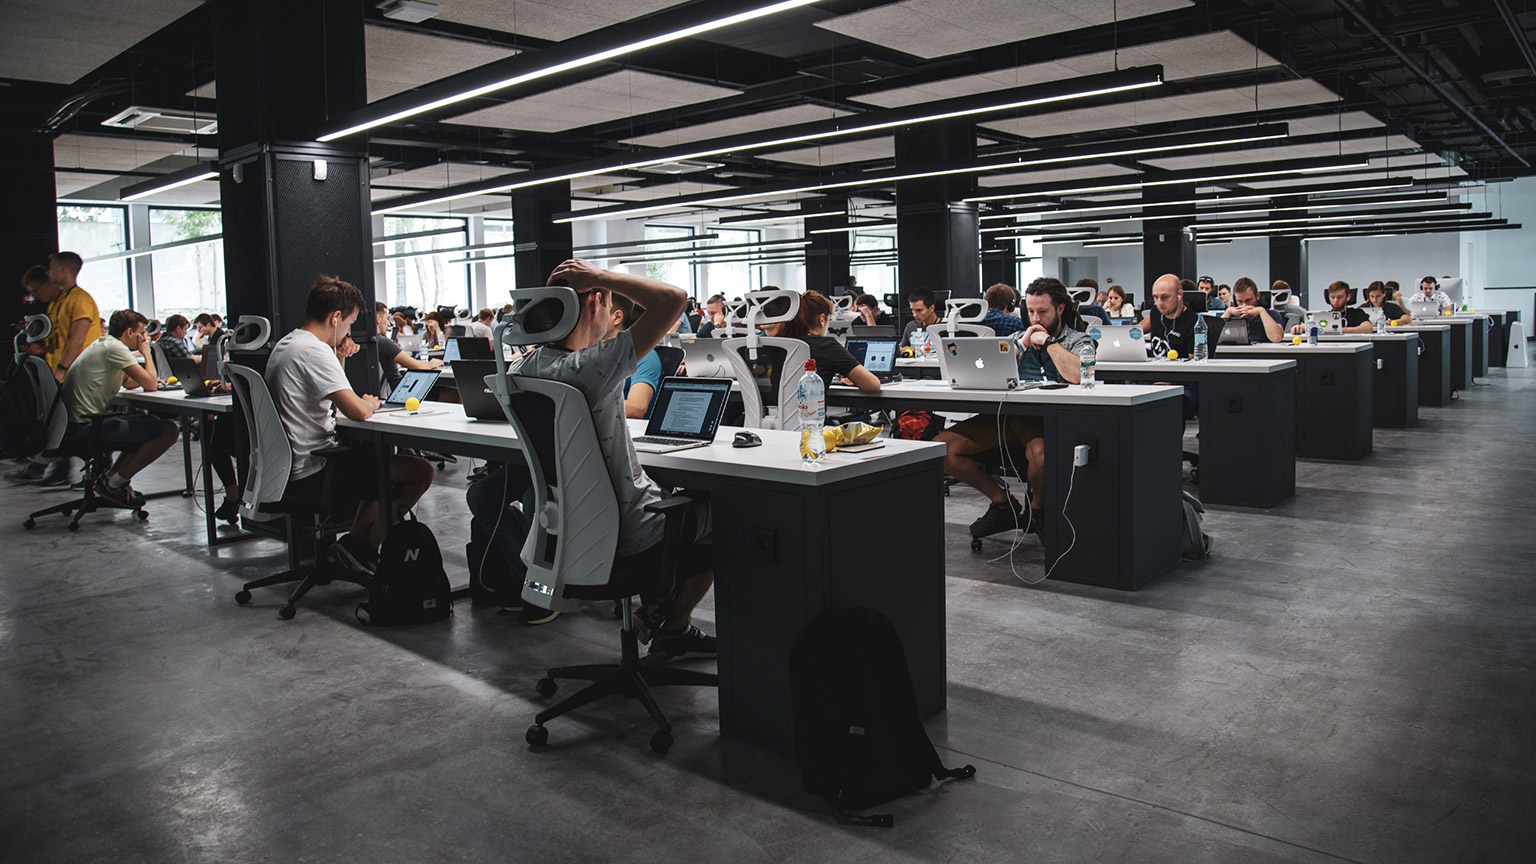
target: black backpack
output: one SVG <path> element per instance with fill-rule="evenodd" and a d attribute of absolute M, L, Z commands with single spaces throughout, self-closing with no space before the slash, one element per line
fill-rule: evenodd
<path fill-rule="evenodd" d="M 895 824 L 890 814 L 851 817 L 844 811 L 865 809 L 928 787 L 933 779 L 968 779 L 976 774 L 973 765 L 953 770 L 945 768 L 922 726 L 901 640 L 889 618 L 867 607 L 823 612 L 803 630 L 792 652 L 790 670 L 795 743 L 806 790 L 824 797 L 846 818 L 883 826 Z"/>
<path fill-rule="evenodd" d="M 391 528 L 380 549 L 380 559 L 374 574 L 368 601 L 357 606 L 356 615 L 364 624 L 387 625 L 426 623 L 446 619 L 452 612 L 451 591 L 439 546 L 430 529 L 413 518 L 406 518 Z"/>

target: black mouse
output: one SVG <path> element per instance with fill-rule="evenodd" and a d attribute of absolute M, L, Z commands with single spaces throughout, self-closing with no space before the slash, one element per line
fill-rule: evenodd
<path fill-rule="evenodd" d="M 732 446 L 736 448 L 746 448 L 760 446 L 762 443 L 761 439 L 757 434 L 747 431 L 736 432 L 733 441 Z"/>

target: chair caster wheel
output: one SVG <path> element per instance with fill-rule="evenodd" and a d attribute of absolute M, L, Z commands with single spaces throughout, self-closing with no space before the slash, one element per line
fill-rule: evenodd
<path fill-rule="evenodd" d="M 446 470 L 446 463 L 442 462 L 438 462 L 436 465 L 436 469 L 440 472 Z"/>
<path fill-rule="evenodd" d="M 981 552 L 983 548 L 983 544 L 981 538 L 972 538 L 970 545 L 971 551 L 976 552 Z"/>
<path fill-rule="evenodd" d="M 77 532 L 79 529 L 79 523 L 75 522 L 70 522 L 67 527 L 71 532 Z"/>
<path fill-rule="evenodd" d="M 530 747 L 540 747 L 546 745 L 548 740 L 548 733 L 546 728 L 540 725 L 532 725 L 527 731 L 524 738 Z"/>
<path fill-rule="evenodd" d="M 237 592 L 234 599 L 238 605 L 244 605 L 250 602 L 252 598 L 250 591 L 242 590 Z"/>
<path fill-rule="evenodd" d="M 36 524 L 34 519 L 28 518 L 23 524 L 24 528 L 29 529 L 35 528 Z"/>
<path fill-rule="evenodd" d="M 295 616 L 296 612 L 295 608 L 291 605 L 286 605 L 279 610 L 279 617 L 284 620 L 290 620 Z"/>
<path fill-rule="evenodd" d="M 943 497 L 950 497 L 951 492 L 949 487 L 945 486 L 943 489 Z"/>
<path fill-rule="evenodd" d="M 61 515 L 67 518 L 71 517 L 73 514 L 73 510 L 61 510 Z"/>
<path fill-rule="evenodd" d="M 188 490 L 182 490 L 180 494 L 182 498 L 191 498 L 194 493 Z"/>
<path fill-rule="evenodd" d="M 653 751 L 659 755 L 665 755 L 674 743 L 673 737 L 669 730 L 662 729 L 656 732 L 650 739 L 650 745 Z"/>
<path fill-rule="evenodd" d="M 539 695 L 546 698 L 551 697 L 557 692 L 558 686 L 555 680 L 551 678 L 546 677 L 540 679 L 536 685 L 536 690 Z"/>
<path fill-rule="evenodd" d="M 136 518 L 140 521 L 146 521 L 149 517 L 148 511 L 141 510 L 137 510 L 134 514 Z"/>

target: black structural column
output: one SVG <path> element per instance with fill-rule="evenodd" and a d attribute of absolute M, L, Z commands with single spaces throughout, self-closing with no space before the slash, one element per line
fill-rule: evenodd
<path fill-rule="evenodd" d="M 1197 275 L 1196 249 L 1194 241 L 1184 230 L 1192 221 L 1190 217 L 1148 219 L 1143 221 L 1143 283 L 1135 293 L 1143 297 L 1149 297 L 1151 285 L 1164 274 L 1173 274 L 1193 280 Z M 1142 198 L 1144 205 L 1188 199 L 1195 190 L 1191 186 L 1155 186 L 1143 188 Z"/>
<path fill-rule="evenodd" d="M 897 182 L 897 233 L 899 281 L 903 295 L 917 288 L 948 291 L 953 297 L 981 295 L 977 206 L 962 200 L 975 192 L 974 175 L 962 174 Z M 944 169 L 971 164 L 975 157 L 975 126 L 962 123 L 932 123 L 898 130 L 895 135 L 896 168 L 902 173 Z M 906 302 L 897 302 L 896 309 L 903 319 L 908 318 Z"/>
<path fill-rule="evenodd" d="M 832 297 L 837 290 L 850 284 L 852 234 L 844 229 L 849 227 L 849 218 L 846 213 L 848 202 L 845 197 L 825 198 L 814 207 L 801 207 L 806 212 L 845 211 L 840 215 L 822 217 L 804 222 L 805 236 L 811 241 L 805 252 L 806 269 L 805 284 L 807 290 L 813 290 Z M 822 229 L 828 229 L 830 233 L 811 234 Z"/>
<path fill-rule="evenodd" d="M 44 118 L 31 111 L 13 113 L 13 109 L 5 112 L 11 120 L 0 131 L 0 164 L 7 166 L 9 173 L 4 206 L 0 206 L 0 308 L 5 324 L 17 321 L 31 310 L 24 307 L 19 281 L 23 273 L 34 264 L 46 264 L 48 254 L 57 250 L 57 223 L 55 200 L 53 140 L 50 134 L 19 126 L 38 126 Z M 0 368 L 9 368 L 11 361 L 8 350 Z"/>
<path fill-rule="evenodd" d="M 550 273 L 563 262 L 573 258 L 571 223 L 558 224 L 553 221 L 557 214 L 570 211 L 570 184 L 566 182 L 536 185 L 512 197 L 512 209 L 515 237 L 514 255 L 515 277 L 522 287 L 544 286 Z M 511 299 L 501 292 L 512 290 L 520 285 L 491 285 L 486 287 L 490 307 L 499 308 Z"/>
<path fill-rule="evenodd" d="M 990 235 L 982 235 L 981 261 L 980 266 L 981 284 L 987 286 L 999 283 L 1012 285 L 1016 278 L 1017 269 L 1016 262 L 1016 240 L 989 240 Z"/>
<path fill-rule="evenodd" d="M 353 337 L 372 339 L 374 295 L 366 140 L 361 134 L 334 144 L 314 143 L 331 122 L 366 103 L 363 4 L 290 0 L 214 0 L 221 193 L 229 319 L 236 322 L 241 314 L 263 315 L 272 321 L 274 339 L 303 323 L 305 298 L 317 274 L 332 275 L 359 286 L 368 304 L 353 326 Z M 373 361 L 374 351 L 364 351 L 360 363 Z M 355 383 L 371 379 L 350 369 Z"/>
<path fill-rule="evenodd" d="M 1269 274 L 1271 281 L 1283 280 L 1291 286 L 1293 295 L 1303 308 L 1310 308 L 1307 283 L 1307 265 L 1305 245 L 1300 238 L 1280 237 L 1269 237 Z"/>

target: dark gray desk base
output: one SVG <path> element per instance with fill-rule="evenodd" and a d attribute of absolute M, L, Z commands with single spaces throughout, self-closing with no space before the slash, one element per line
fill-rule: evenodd
<path fill-rule="evenodd" d="M 1451 328 L 1451 390 L 1469 390 L 1473 385 L 1474 360 L 1473 355 L 1473 341 L 1471 321 L 1439 318 L 1433 322 L 1449 324 Z"/>
<path fill-rule="evenodd" d="M 1472 340 L 1472 373 L 1474 377 L 1486 377 L 1489 365 L 1489 337 L 1490 319 L 1484 318 L 1473 318 L 1471 322 Z"/>
<path fill-rule="evenodd" d="M 1447 330 L 1425 330 L 1417 332 L 1422 352 L 1419 358 L 1418 380 L 1419 384 L 1419 403 L 1424 406 L 1441 407 L 1450 404 L 1452 387 L 1451 350 L 1453 329 Z"/>
<path fill-rule="evenodd" d="M 1380 340 L 1372 342 L 1376 363 L 1373 404 L 1373 426 L 1385 428 L 1410 428 L 1418 423 L 1420 361 L 1418 355 L 1419 340 L 1415 337 L 1404 340 Z M 1418 332 L 1404 335 L 1418 337 Z"/>
<path fill-rule="evenodd" d="M 1269 508 L 1295 495 L 1295 451 L 1296 369 L 1286 369 L 1266 374 L 1159 371 L 1153 372 L 1100 372 L 1100 379 L 1145 383 L 1171 382 L 1199 384 L 1200 496 L 1202 503 Z M 1255 461 L 1255 453 L 1266 456 Z"/>
<path fill-rule="evenodd" d="M 1374 350 L 1350 353 L 1314 352 L 1300 349 L 1283 355 L 1248 351 L 1247 346 L 1228 345 L 1220 348 L 1224 357 L 1263 357 L 1267 359 L 1283 356 L 1297 362 L 1294 426 L 1296 456 L 1303 458 L 1350 460 L 1359 459 L 1371 452 L 1373 446 L 1372 429 L 1374 378 Z"/>
<path fill-rule="evenodd" d="M 1508 339 L 1508 322 L 1506 313 L 1500 312 L 1489 312 L 1489 327 L 1487 339 L 1487 366 L 1492 367 L 1507 367 Z"/>

